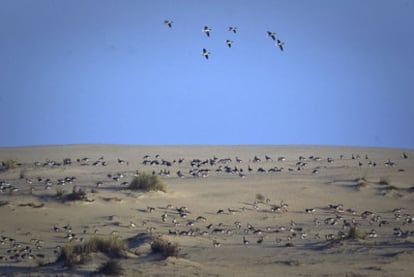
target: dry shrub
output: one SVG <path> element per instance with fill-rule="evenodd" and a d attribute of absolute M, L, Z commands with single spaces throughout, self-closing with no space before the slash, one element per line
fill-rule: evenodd
<path fill-rule="evenodd" d="M 80 188 L 78 189 L 77 190 L 74 186 L 72 192 L 65 197 L 64 200 L 69 201 L 83 201 L 87 200 L 86 193 L 87 192 Z"/>
<path fill-rule="evenodd" d="M 159 254 L 165 259 L 169 257 L 178 257 L 180 250 L 178 243 L 174 243 L 158 237 L 153 240 L 151 244 L 151 249 L 153 253 Z"/>
<path fill-rule="evenodd" d="M 19 178 L 21 179 L 25 179 L 26 178 L 27 172 L 25 169 L 22 169 L 19 174 Z"/>
<path fill-rule="evenodd" d="M 256 200 L 263 203 L 265 200 L 265 196 L 263 194 L 257 193 L 256 196 Z"/>
<path fill-rule="evenodd" d="M 13 169 L 17 167 L 18 165 L 18 163 L 14 160 L 7 160 L 2 162 L 2 168 L 5 170 Z"/>
<path fill-rule="evenodd" d="M 112 259 L 104 263 L 98 268 L 97 273 L 106 275 L 111 276 L 118 276 L 123 274 L 124 272 L 124 270 L 119 261 L 113 260 Z"/>
<path fill-rule="evenodd" d="M 55 197 L 58 199 L 62 198 L 66 192 L 63 188 L 56 188 L 56 193 Z"/>
<path fill-rule="evenodd" d="M 62 250 L 56 262 L 63 262 L 64 267 L 69 267 L 71 268 L 77 265 L 86 263 L 90 258 L 90 254 L 100 252 L 111 258 L 120 258 L 125 256 L 125 252 L 127 248 L 123 241 L 115 236 L 107 238 L 93 237 L 88 241 L 82 244 L 75 245 L 69 244 L 65 245 Z"/>
<path fill-rule="evenodd" d="M 152 175 L 144 173 L 140 175 L 135 177 L 134 178 L 131 182 L 128 187 L 128 189 L 133 190 L 141 190 L 146 192 L 153 191 L 161 191 L 166 192 L 166 188 L 164 184 L 159 178 L 157 175 Z"/>
<path fill-rule="evenodd" d="M 77 252 L 72 244 L 66 244 L 62 249 L 60 254 L 56 261 L 57 262 L 63 262 L 63 266 L 66 267 L 72 268 L 76 265 L 84 263 L 85 259 L 85 255 L 82 255 L 82 253 L 77 253 Z"/>
<path fill-rule="evenodd" d="M 347 236 L 346 234 L 345 239 L 351 239 L 355 240 L 364 239 L 366 238 L 366 234 L 362 232 L 355 226 L 351 226 L 349 230 Z"/>
<path fill-rule="evenodd" d="M 367 186 L 368 184 L 367 178 L 364 175 L 363 177 L 357 178 L 353 181 L 357 184 L 355 186 L 358 188 L 362 188 Z"/>
<path fill-rule="evenodd" d="M 87 244 L 86 242 L 86 247 L 92 252 L 101 252 L 107 255 L 108 257 L 113 258 L 120 258 L 124 256 L 124 253 L 126 249 L 126 245 L 125 244 L 119 237 L 115 236 L 112 236 L 106 239 L 97 237 L 95 237 L 91 238 Z"/>

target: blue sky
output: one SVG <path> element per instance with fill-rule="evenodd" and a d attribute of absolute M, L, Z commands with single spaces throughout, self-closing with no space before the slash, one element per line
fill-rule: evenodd
<path fill-rule="evenodd" d="M 1 0 L 0 5 L 0 113 L 2 120 L 0 146 L 91 143 L 144 144 L 317 144 L 414 148 L 414 15 L 414 1 L 349 0 L 345 1 L 315 0 L 292 1 L 196 0 L 147 1 L 131 0 Z M 266 31 L 274 31 L 277 37 L 285 43 L 283 53 L 278 49 L 272 39 L 266 36 Z M 212 29 L 209 39 L 201 30 L 206 25 Z M 169 18 L 174 22 L 171 30 L 162 22 Z M 211 53 L 207 61 L 201 54 L 203 47 Z M 228 26 L 238 26 L 237 35 L 228 31 Z M 231 49 L 224 44 L 226 38 L 234 42 Z"/>

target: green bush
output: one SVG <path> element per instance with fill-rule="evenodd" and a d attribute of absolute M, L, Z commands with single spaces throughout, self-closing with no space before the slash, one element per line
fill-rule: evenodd
<path fill-rule="evenodd" d="M 166 188 L 164 184 L 159 178 L 157 175 L 151 175 L 144 173 L 140 175 L 135 177 L 134 178 L 131 182 L 128 187 L 131 190 L 141 190 L 146 192 L 153 191 L 161 191 L 166 192 Z"/>

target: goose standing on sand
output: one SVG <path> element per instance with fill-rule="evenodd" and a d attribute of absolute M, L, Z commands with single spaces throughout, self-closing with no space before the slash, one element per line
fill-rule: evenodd
<path fill-rule="evenodd" d="M 230 48 L 231 48 L 233 41 L 232 41 L 228 39 L 225 41 L 225 44 Z"/>
<path fill-rule="evenodd" d="M 212 31 L 208 26 L 204 26 L 203 30 L 202 28 L 202 32 L 204 32 L 209 38 L 210 36 L 210 31 Z"/>
<path fill-rule="evenodd" d="M 284 43 L 278 39 L 277 38 L 276 46 L 278 46 L 279 47 L 281 51 L 283 51 L 283 47 Z"/>
<path fill-rule="evenodd" d="M 267 31 L 267 36 L 271 38 L 275 41 L 276 40 L 276 36 L 274 35 L 277 35 L 273 32 L 269 31 Z"/>
<path fill-rule="evenodd" d="M 204 47 L 202 53 L 202 54 L 206 59 L 210 58 L 207 56 L 211 53 L 209 52 L 208 52 Z"/>
<path fill-rule="evenodd" d="M 166 24 L 170 29 L 172 27 L 173 21 L 169 20 L 164 20 L 164 24 Z"/>

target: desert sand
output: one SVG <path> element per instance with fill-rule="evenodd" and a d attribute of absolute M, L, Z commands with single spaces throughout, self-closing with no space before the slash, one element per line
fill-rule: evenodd
<path fill-rule="evenodd" d="M 67 245 L 81 245 L 94 237 L 106 238 L 115 237 L 126 244 L 125 255 L 116 259 L 124 270 L 124 276 L 414 276 L 414 150 L 408 149 L 314 146 L 141 146 L 115 145 L 66 145 L 11 148 L 0 148 L 0 162 L 15 161 L 12 167 L 0 169 L 0 276 L 88 276 L 95 273 L 100 265 L 110 259 L 105 253 L 92 253 L 86 262 L 72 267 L 65 266 L 58 258 Z M 148 192 L 128 190 L 128 185 L 135 176 L 145 173 L 157 175 L 165 185 L 166 192 L 156 191 Z M 179 254 L 165 258 L 151 251 L 151 244 L 158 237 L 177 245 Z M 86 198 L 72 202 L 66 198 L 74 189 L 86 192 Z"/>

